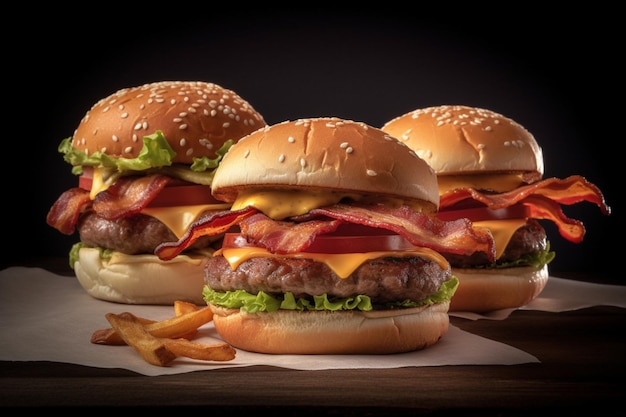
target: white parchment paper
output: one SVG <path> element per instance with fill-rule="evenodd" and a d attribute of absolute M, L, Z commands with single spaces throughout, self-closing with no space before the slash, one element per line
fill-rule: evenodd
<path fill-rule="evenodd" d="M 0 271 L 0 361 L 51 361 L 105 368 L 121 368 L 152 376 L 233 367 L 264 365 L 303 370 L 370 368 L 388 368 L 457 365 L 506 365 L 540 362 L 534 356 L 508 345 L 471 334 L 451 325 L 448 331 L 437 344 L 420 351 L 390 355 L 264 355 L 238 350 L 235 360 L 226 362 L 205 362 L 179 358 L 166 368 L 147 364 L 131 347 L 94 345 L 90 341 L 91 334 L 98 329 L 110 327 L 104 314 L 130 311 L 136 315 L 157 320 L 170 317 L 174 314 L 172 306 L 147 306 L 118 304 L 94 299 L 85 292 L 74 277 L 60 276 L 39 268 L 11 267 Z M 542 295 L 524 308 L 551 311 L 561 311 L 603 304 L 626 307 L 626 287 L 598 285 L 551 278 Z M 210 322 L 202 328 L 197 341 L 209 343 L 221 340 Z M 494 313 L 491 317 L 468 314 L 466 318 L 475 319 L 484 318 L 503 319 L 511 312 Z"/>

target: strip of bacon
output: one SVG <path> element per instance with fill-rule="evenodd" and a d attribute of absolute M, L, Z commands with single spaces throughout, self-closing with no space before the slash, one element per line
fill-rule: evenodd
<path fill-rule="evenodd" d="M 407 206 L 393 208 L 383 205 L 354 205 L 337 204 L 332 206 L 311 210 L 308 216 L 316 216 L 321 215 L 371 227 L 389 230 L 402 236 L 415 246 L 430 248 L 438 252 L 468 255 L 477 252 L 485 252 L 491 260 L 495 260 L 495 243 L 490 232 L 484 228 L 474 227 L 468 219 L 459 219 L 451 221 L 445 221 L 414 210 Z"/>
<path fill-rule="evenodd" d="M 172 179 L 169 177 L 161 175 L 151 175 L 147 176 L 132 176 L 120 178 L 111 187 L 97 194 L 93 202 L 93 209 L 99 216 L 109 220 L 113 220 L 129 216 L 141 212 L 161 191 Z"/>
<path fill-rule="evenodd" d="M 565 179 L 551 178 L 527 185 L 522 186 L 514 190 L 505 193 L 495 194 L 484 193 L 473 188 L 456 189 L 441 196 L 440 201 L 440 212 L 466 199 L 472 199 L 482 203 L 492 209 L 496 209 L 508 207 L 523 200 L 532 195 L 541 195 L 555 201 L 560 204 L 569 205 L 584 201 L 596 204 L 605 215 L 609 215 L 611 210 L 605 201 L 602 193 L 598 187 L 581 176 L 575 174 Z"/>
<path fill-rule="evenodd" d="M 290 253 L 302 251 L 309 247 L 317 235 L 333 232 L 343 221 L 392 231 L 404 237 L 415 246 L 430 248 L 437 251 L 459 254 L 471 254 L 478 251 L 487 253 L 491 260 L 495 260 L 495 244 L 491 234 L 487 229 L 473 227 L 468 219 L 459 219 L 452 221 L 443 221 L 416 211 L 406 206 L 391 208 L 381 205 L 352 205 L 338 204 L 328 207 L 315 209 L 307 214 L 293 218 L 294 222 L 282 221 L 275 221 L 251 207 L 234 212 L 223 212 L 208 215 L 195 222 L 179 241 L 161 244 L 155 252 L 159 258 L 166 260 L 171 259 L 183 251 L 201 236 L 222 233 L 238 223 L 242 231 L 249 239 L 275 253 Z"/>
<path fill-rule="evenodd" d="M 77 187 L 69 189 L 60 195 L 50 209 L 46 217 L 47 224 L 64 234 L 71 235 L 75 230 L 76 224 L 83 209 L 88 206 L 91 202 L 89 191 Z"/>
<path fill-rule="evenodd" d="M 304 250 L 310 246 L 318 235 L 334 232 L 343 221 L 337 220 L 314 220 L 297 223 L 296 222 L 276 221 L 261 213 L 259 213 L 244 220 L 239 225 L 242 233 L 253 243 L 266 248 L 271 252 L 281 254 L 299 252 Z"/>
<path fill-rule="evenodd" d="M 258 210 L 250 206 L 243 209 L 234 211 L 228 210 L 206 213 L 193 223 L 191 225 L 185 234 L 177 242 L 166 242 L 159 245 L 155 250 L 155 254 L 162 260 L 170 260 L 177 256 L 194 243 L 200 237 L 208 235 L 212 236 L 224 233 L 229 230 L 232 226 L 239 224 L 242 220 L 255 214 Z"/>
<path fill-rule="evenodd" d="M 562 237 L 574 243 L 579 243 L 584 239 L 585 231 L 583 223 L 577 220 L 569 218 L 563 213 L 560 205 L 570 205 L 585 201 L 596 204 L 605 215 L 610 215 L 611 209 L 606 203 L 603 195 L 597 186 L 591 183 L 581 176 L 574 175 L 564 179 L 551 178 L 532 184 L 523 186 L 509 192 L 498 194 L 492 194 L 484 193 L 472 188 L 457 189 L 441 196 L 440 203 L 440 213 L 458 208 L 462 205 L 467 206 L 466 201 L 471 200 L 483 204 L 493 210 L 512 206 L 518 203 L 523 204 L 529 211 L 527 217 L 532 218 L 549 220 L 555 223 Z"/>
<path fill-rule="evenodd" d="M 562 237 L 574 243 L 581 243 L 586 232 L 584 225 L 581 221 L 568 218 L 563 212 L 560 205 L 554 201 L 541 195 L 527 197 L 522 203 L 529 208 L 529 218 L 550 220 L 555 223 Z"/>

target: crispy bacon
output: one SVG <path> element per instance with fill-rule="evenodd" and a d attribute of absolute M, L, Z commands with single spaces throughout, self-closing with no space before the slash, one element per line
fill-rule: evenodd
<path fill-rule="evenodd" d="M 415 246 L 425 247 L 440 252 L 467 255 L 477 252 L 485 252 L 491 260 L 495 260 L 495 243 L 490 232 L 482 228 L 474 228 L 468 219 L 459 219 L 452 221 L 444 221 L 414 210 L 407 206 L 393 208 L 383 205 L 353 205 L 337 204 L 332 206 L 315 209 L 310 212 L 310 216 L 324 215 L 329 217 L 376 228 L 381 228 L 392 231 L 402 236 Z"/>
<path fill-rule="evenodd" d="M 92 202 L 89 191 L 76 187 L 65 191 L 54 203 L 47 216 L 47 224 L 68 235 L 73 233 L 81 213 L 90 206 L 99 216 L 109 220 L 113 220 L 138 213 L 150 203 L 159 193 L 162 189 L 172 181 L 178 181 L 168 177 L 159 175 L 153 175 L 142 177 L 137 176 L 120 178 L 114 185 L 98 194 Z"/>
<path fill-rule="evenodd" d="M 202 216 L 191 225 L 185 234 L 177 242 L 166 242 L 158 246 L 155 250 L 155 254 L 162 260 L 170 260 L 177 256 L 194 243 L 198 239 L 203 236 L 214 236 L 225 232 L 235 225 L 236 225 L 244 219 L 253 215 L 259 211 L 250 206 L 244 209 L 233 211 L 229 210 L 219 211 L 208 213 Z"/>
<path fill-rule="evenodd" d="M 150 176 L 130 177 L 124 177 L 119 179 L 108 189 L 97 194 L 93 202 L 93 209 L 99 216 L 109 220 L 113 220 L 129 216 L 138 213 L 147 206 L 172 179 L 170 177 L 159 175 L 148 175 Z"/>
<path fill-rule="evenodd" d="M 68 190 L 61 194 L 52 206 L 49 211 L 46 218 L 47 224 L 64 234 L 71 235 L 75 230 L 76 225 L 82 210 L 88 206 L 91 202 L 89 192 L 81 188 L 75 187 Z"/>
<path fill-rule="evenodd" d="M 560 204 L 569 205 L 584 201 L 595 203 L 606 215 L 610 214 L 610 208 L 606 203 L 602 194 L 598 187 L 579 175 L 574 175 L 564 179 L 550 178 L 531 184 L 522 186 L 514 190 L 505 193 L 491 194 L 482 192 L 473 188 L 459 188 L 440 196 L 440 211 L 448 208 L 466 199 L 472 199 L 482 203 L 492 209 L 505 208 L 519 202 L 532 195 L 540 195 L 553 200 Z"/>
<path fill-rule="evenodd" d="M 530 210 L 529 217 L 550 220 L 556 224 L 561 235 L 566 239 L 575 243 L 580 243 L 584 237 L 585 231 L 584 225 L 580 221 L 568 218 L 561 209 L 560 205 L 570 205 L 585 201 L 596 204 L 606 216 L 612 211 L 606 203 L 603 194 L 597 186 L 576 174 L 565 179 L 549 178 L 505 193 L 495 194 L 484 193 L 473 188 L 456 189 L 441 196 L 440 201 L 440 212 L 455 209 L 462 206 L 468 207 L 467 201 L 471 200 L 483 204 L 492 210 L 509 207 L 519 202 Z"/>
<path fill-rule="evenodd" d="M 477 251 L 486 252 L 491 260 L 495 260 L 495 245 L 491 233 L 485 229 L 472 227 L 468 219 L 445 221 L 417 212 L 406 206 L 391 208 L 381 205 L 352 205 L 338 204 L 328 207 L 315 209 L 305 215 L 286 221 L 275 221 L 251 207 L 234 212 L 227 211 L 209 215 L 195 222 L 179 241 L 161 244 L 155 252 L 160 258 L 166 260 L 171 259 L 181 252 L 199 237 L 205 235 L 213 235 L 227 231 L 231 226 L 239 224 L 241 230 L 251 241 L 263 246 L 273 253 L 290 253 L 302 251 L 309 247 L 314 240 L 315 236 L 335 231 L 341 223 L 348 222 L 392 231 L 404 237 L 415 246 L 425 247 L 440 251 L 458 254 L 471 254 Z"/>
<path fill-rule="evenodd" d="M 246 219 L 240 223 L 241 232 L 248 237 L 248 240 L 255 244 L 262 246 L 274 253 L 290 253 L 303 251 L 310 246 L 318 235 L 328 233 L 335 231 L 342 221 L 338 220 L 313 220 L 299 223 L 284 221 L 275 221 L 260 212 Z"/>

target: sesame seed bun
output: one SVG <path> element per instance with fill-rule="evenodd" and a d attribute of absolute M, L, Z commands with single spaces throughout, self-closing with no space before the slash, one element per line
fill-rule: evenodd
<path fill-rule="evenodd" d="M 444 105 L 418 109 L 399 116 L 385 123 L 382 130 L 397 138 L 411 148 L 432 167 L 440 178 L 457 175 L 476 174 L 522 174 L 527 182 L 536 181 L 543 176 L 544 170 L 542 150 L 532 134 L 521 125 L 513 120 L 490 110 L 467 106 L 455 105 Z"/>
<path fill-rule="evenodd" d="M 503 309 L 516 308 L 526 305 L 537 297 L 543 290 L 548 282 L 549 276 L 548 266 L 544 264 L 541 268 L 525 267 L 489 269 L 454 268 L 453 273 L 459 280 L 459 285 L 450 303 L 450 311 L 467 311 L 481 313 Z"/>
<path fill-rule="evenodd" d="M 382 130 L 394 136 L 411 148 L 431 166 L 437 174 L 440 195 L 452 195 L 458 190 L 470 188 L 491 193 L 513 192 L 520 186 L 538 181 L 542 178 L 544 170 L 542 150 L 532 134 L 516 121 L 490 110 L 462 105 L 444 105 L 418 109 L 404 114 L 385 123 Z M 513 263 L 507 268 L 495 268 L 490 264 L 474 268 L 460 268 L 451 262 L 452 272 L 460 281 L 450 305 L 450 311 L 462 311 L 483 312 L 506 308 L 515 308 L 525 305 L 540 294 L 548 281 L 548 265 L 530 266 L 519 266 Z M 546 245 L 545 236 L 534 242 L 535 249 Z M 527 219 L 523 217 L 517 225 L 522 225 Z M 505 235 L 500 230 L 494 237 Z M 440 207 L 441 214 L 448 207 Z M 481 202 L 477 207 L 485 207 Z"/>
<path fill-rule="evenodd" d="M 240 310 L 209 305 L 214 313 L 213 321 L 217 331 L 224 340 L 235 347 L 249 351 L 272 354 L 383 354 L 409 352 L 422 349 L 435 343 L 448 331 L 449 325 L 448 309 L 449 301 L 422 307 L 364 312 L 365 311 L 303 311 L 279 310 L 274 312 L 250 313 Z"/>
<path fill-rule="evenodd" d="M 206 156 L 212 159 L 216 157 L 216 151 L 229 139 L 235 140 L 265 125 L 263 118 L 249 103 L 233 91 L 212 83 L 196 81 L 163 81 L 120 90 L 98 101 L 86 114 L 76 129 L 72 141 L 72 146 L 89 154 L 99 151 L 113 157 L 136 158 L 143 146 L 142 137 L 160 129 L 176 154 L 172 163 L 192 164 L 194 157 Z"/>
<path fill-rule="evenodd" d="M 402 151 L 396 152 L 392 148 L 405 146 L 380 130 L 363 123 L 329 117 L 289 121 L 262 128 L 244 138 L 229 150 L 216 173 L 212 185 L 213 196 L 223 201 L 234 202 L 239 192 L 252 189 L 321 189 L 404 199 L 424 204 L 427 210 L 432 211 L 438 207 L 439 199 L 436 176 L 428 165 L 413 152 Z"/>

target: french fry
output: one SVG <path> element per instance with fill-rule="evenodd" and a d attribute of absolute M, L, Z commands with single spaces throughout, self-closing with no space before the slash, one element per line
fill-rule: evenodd
<path fill-rule="evenodd" d="M 122 345 L 126 344 L 123 339 L 116 331 L 114 328 L 108 328 L 104 329 L 100 329 L 93 332 L 91 339 L 91 343 L 97 344 L 116 345 Z M 154 323 L 156 321 L 148 319 L 135 316 L 131 313 L 127 312 L 119 313 L 118 316 L 127 317 L 131 316 L 136 320 L 145 325 L 146 324 Z"/>
<path fill-rule="evenodd" d="M 193 303 L 188 302 L 180 300 L 176 300 L 174 303 L 174 312 L 176 316 L 179 316 L 193 311 L 197 311 L 199 308 L 199 306 Z M 184 335 L 181 335 L 182 338 L 188 339 L 192 339 L 197 335 L 198 331 L 197 329 L 192 330 Z"/>
<path fill-rule="evenodd" d="M 177 299 L 174 303 L 174 311 L 176 316 L 178 316 L 194 311 L 196 311 L 200 308 L 196 304 L 184 301 L 178 300 Z"/>
<path fill-rule="evenodd" d="M 232 346 L 226 343 L 206 344 L 190 341 L 186 339 L 161 339 L 161 340 L 167 348 L 177 356 L 187 357 L 194 359 L 210 361 L 227 361 L 235 359 L 236 351 Z"/>
<path fill-rule="evenodd" d="M 213 313 L 208 306 L 200 308 L 194 304 L 192 309 L 189 305 L 181 305 L 179 307 L 180 315 L 160 321 L 156 321 L 138 317 L 129 312 L 119 313 L 122 315 L 131 316 L 137 321 L 145 325 L 147 331 L 155 337 L 178 338 L 193 338 L 197 333 L 199 327 L 211 321 L 213 317 Z M 91 343 L 98 344 L 117 345 L 121 345 L 125 344 L 123 338 L 119 336 L 114 328 L 96 330 L 92 335 Z M 184 313 L 183 310 L 191 310 Z"/>
<path fill-rule="evenodd" d="M 192 331 L 196 330 L 203 325 L 213 320 L 213 313 L 209 306 L 177 316 L 145 325 L 146 330 L 155 337 L 168 338 L 174 339 L 182 337 Z"/>
<path fill-rule="evenodd" d="M 131 346 L 149 363 L 158 366 L 166 366 L 176 358 L 176 354 L 166 347 L 162 340 L 150 334 L 143 325 L 133 315 L 118 315 L 108 312 L 105 316 L 111 325 L 122 338 L 127 345 Z"/>

